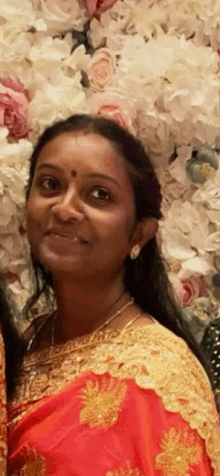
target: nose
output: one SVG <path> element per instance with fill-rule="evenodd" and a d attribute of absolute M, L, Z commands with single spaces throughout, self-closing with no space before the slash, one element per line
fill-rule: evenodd
<path fill-rule="evenodd" d="M 71 221 L 77 221 L 82 222 L 84 219 L 84 214 L 81 208 L 80 207 L 79 201 L 75 193 L 71 192 L 67 192 L 64 196 L 60 196 L 58 201 L 57 203 L 53 205 L 52 209 L 53 213 L 56 217 L 62 221 L 66 222 Z"/>

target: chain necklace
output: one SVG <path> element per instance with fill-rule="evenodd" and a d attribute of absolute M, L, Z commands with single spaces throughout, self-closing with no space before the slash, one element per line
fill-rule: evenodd
<path fill-rule="evenodd" d="M 122 314 L 122 312 L 134 303 L 134 299 L 133 297 L 129 299 L 125 305 L 124 305 L 115 313 L 102 324 L 96 329 L 95 330 L 94 332 L 97 332 L 103 329 L 109 325 L 116 317 Z"/>
<path fill-rule="evenodd" d="M 53 318 L 52 330 L 51 341 L 51 345 L 54 346 L 55 344 L 55 322 L 57 319 L 57 311 L 55 311 L 47 317 L 47 318 L 38 328 L 30 340 L 27 347 L 27 351 L 29 352 L 36 337 L 46 324 L 47 323 L 49 319 Z M 106 327 L 129 307 L 134 304 L 135 301 L 133 297 L 132 297 L 117 311 L 111 316 L 102 324 L 96 329 L 92 332 L 98 332 Z"/>
<path fill-rule="evenodd" d="M 106 327 L 114 320 L 120 315 L 124 312 L 124 310 L 131 306 L 134 302 L 134 298 L 132 297 L 117 311 L 111 316 L 102 324 L 92 332 L 94 333 L 98 332 L 102 330 Z M 54 346 L 55 342 L 55 325 L 53 324 L 52 328 L 51 345 Z"/>

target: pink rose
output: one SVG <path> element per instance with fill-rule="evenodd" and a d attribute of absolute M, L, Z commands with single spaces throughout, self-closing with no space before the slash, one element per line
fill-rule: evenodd
<path fill-rule="evenodd" d="M 28 114 L 29 102 L 26 96 L 24 88 L 20 84 L 13 82 L 10 78 L 0 80 L 0 126 L 6 126 L 9 130 L 11 138 L 15 139 L 19 139 L 27 136 L 28 132 L 28 127 L 27 122 Z"/>
<path fill-rule="evenodd" d="M 111 119 L 117 123 L 122 127 L 126 128 L 127 126 L 124 114 L 123 113 L 117 104 L 106 104 L 102 106 L 101 106 L 97 112 L 97 115 L 100 115 Z"/>
<path fill-rule="evenodd" d="M 192 276 L 191 277 L 184 279 L 181 280 L 182 284 L 182 295 L 183 307 L 185 307 L 190 306 L 193 300 L 199 297 L 206 295 L 207 291 L 208 288 L 203 276 L 196 277 Z"/>
<path fill-rule="evenodd" d="M 136 114 L 136 110 L 120 92 L 116 90 L 109 90 L 105 92 L 97 93 L 92 95 L 88 101 L 89 106 L 92 113 L 99 116 L 103 116 L 111 119 L 116 122 L 122 127 L 123 127 L 136 136 L 136 132 L 132 124 Z"/>
<path fill-rule="evenodd" d="M 102 91 L 111 81 L 115 70 L 116 64 L 115 56 L 113 54 L 108 48 L 101 48 L 97 50 L 91 59 L 89 65 L 89 73 L 88 71 L 89 78 L 92 88 L 96 91 Z"/>
<path fill-rule="evenodd" d="M 79 0 L 80 5 L 84 7 L 86 10 L 88 17 L 91 17 L 95 15 L 96 14 L 100 14 L 106 11 L 114 5 L 114 2 L 115 4 L 117 0 Z"/>

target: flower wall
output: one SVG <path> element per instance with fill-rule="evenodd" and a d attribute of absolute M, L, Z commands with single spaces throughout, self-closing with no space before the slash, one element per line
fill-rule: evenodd
<path fill-rule="evenodd" d="M 1 0 L 0 9 L 0 197 L 0 263 L 15 301 L 22 306 L 30 291 L 28 247 L 25 234 L 24 191 L 27 178 L 28 159 L 37 136 L 51 123 L 77 112 L 88 112 L 109 116 L 138 136 L 144 143 L 156 166 L 163 190 L 163 219 L 160 224 L 159 238 L 167 264 L 170 279 L 174 287 L 178 302 L 186 309 L 193 309 L 201 319 L 219 314 L 220 264 L 220 174 L 219 161 L 220 139 L 220 2 L 216 0 L 70 0 Z"/>

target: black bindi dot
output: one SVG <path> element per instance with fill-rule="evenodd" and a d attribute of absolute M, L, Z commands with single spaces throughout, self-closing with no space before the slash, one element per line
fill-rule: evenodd
<path fill-rule="evenodd" d="M 77 173 L 74 169 L 73 171 L 72 169 L 71 174 L 72 177 L 76 177 L 77 175 Z"/>

